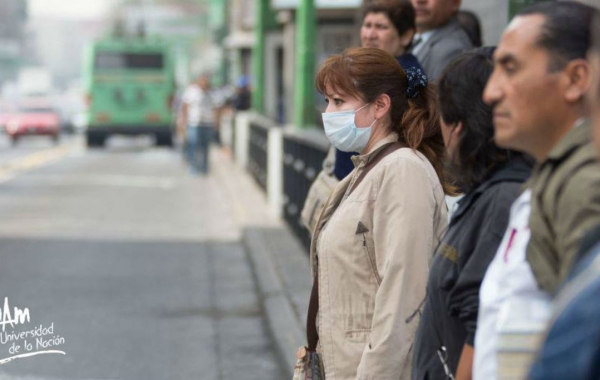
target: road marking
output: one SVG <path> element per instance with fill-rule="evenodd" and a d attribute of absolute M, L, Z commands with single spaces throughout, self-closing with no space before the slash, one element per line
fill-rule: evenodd
<path fill-rule="evenodd" d="M 62 159 L 71 152 L 75 150 L 75 145 L 66 145 L 60 147 L 49 149 L 34 153 L 19 159 L 15 159 L 4 165 L 0 165 L 0 183 L 14 179 L 18 174 L 32 170 L 40 167 L 49 165 Z"/>
<path fill-rule="evenodd" d="M 109 174 L 105 175 L 99 174 L 97 175 L 79 175 L 75 176 L 63 175 L 42 175 L 34 177 L 36 181 L 42 181 L 44 185 L 57 186 L 91 186 L 96 187 L 100 186 L 111 187 L 124 187 L 167 190 L 172 190 L 177 186 L 178 182 L 175 178 L 170 178 L 151 176 L 114 175 Z"/>
<path fill-rule="evenodd" d="M 16 359 L 29 357 L 38 355 L 43 354 L 60 354 L 65 355 L 67 354 L 63 351 L 55 350 L 48 350 L 44 351 L 41 351 L 30 353 L 21 354 L 6 358 L 0 360 L 0 365 L 2 365 Z"/>

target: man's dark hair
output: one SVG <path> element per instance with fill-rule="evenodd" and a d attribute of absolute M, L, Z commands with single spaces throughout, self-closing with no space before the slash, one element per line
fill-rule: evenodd
<path fill-rule="evenodd" d="M 410 1 L 411 0 L 373 0 L 369 1 L 366 1 L 362 9 L 362 19 L 364 19 L 368 13 L 382 13 L 386 15 L 396 29 L 399 35 L 403 35 L 407 31 L 411 29 L 416 29 L 415 22 L 415 10 Z"/>
<path fill-rule="evenodd" d="M 590 50 L 596 53 L 596 54 L 600 54 L 600 12 L 596 12 L 596 14 L 592 22 L 592 28 L 591 39 Z"/>
<path fill-rule="evenodd" d="M 494 132 L 492 108 L 484 103 L 482 98 L 485 87 L 493 69 L 493 54 L 495 47 L 484 47 L 460 55 L 451 61 L 442 73 L 438 83 L 438 97 L 441 116 L 444 123 L 451 125 L 462 122 L 462 131 L 456 145 L 455 157 L 450 157 L 449 171 L 459 187 L 466 191 L 472 190 L 482 183 L 491 173 L 508 160 L 522 154 L 515 151 L 499 148 L 494 142 Z"/>
<path fill-rule="evenodd" d="M 482 47 L 482 35 L 480 22 L 478 16 L 474 13 L 470 11 L 464 10 L 460 10 L 457 15 L 458 22 L 461 27 L 466 33 L 471 41 L 474 47 Z"/>
<path fill-rule="evenodd" d="M 538 45 L 548 50 L 551 56 L 549 71 L 557 71 L 562 69 L 571 61 L 577 59 L 585 59 L 588 50 L 590 46 L 590 34 L 592 21 L 597 11 L 593 8 L 584 4 L 572 1 L 551 1 L 534 4 L 528 7 L 516 15 L 519 16 L 532 15 L 539 14 L 546 18 L 537 42 Z"/>

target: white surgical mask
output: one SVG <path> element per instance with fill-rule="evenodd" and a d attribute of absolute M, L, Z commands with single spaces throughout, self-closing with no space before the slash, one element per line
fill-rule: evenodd
<path fill-rule="evenodd" d="M 377 120 L 374 120 L 372 124 L 368 127 L 358 128 L 355 124 L 355 114 L 371 103 L 368 103 L 356 110 L 350 110 L 344 111 L 323 113 L 322 116 L 325 132 L 327 137 L 333 146 L 342 151 L 347 152 L 361 152 L 366 146 L 369 140 L 373 126 Z"/>

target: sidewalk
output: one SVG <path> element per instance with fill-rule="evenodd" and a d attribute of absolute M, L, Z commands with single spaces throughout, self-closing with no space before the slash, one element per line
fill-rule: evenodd
<path fill-rule="evenodd" d="M 295 354 L 298 347 L 306 343 L 305 327 L 306 315 L 311 288 L 311 280 L 308 254 L 285 224 L 268 213 L 266 196 L 246 171 L 237 166 L 226 151 L 214 149 L 212 157 L 213 161 L 213 174 L 216 180 L 223 188 L 231 202 L 231 208 L 243 231 L 242 241 L 253 268 L 264 313 L 266 317 L 267 329 L 276 345 L 276 349 L 284 366 L 288 367 L 291 378 L 296 360 Z"/>

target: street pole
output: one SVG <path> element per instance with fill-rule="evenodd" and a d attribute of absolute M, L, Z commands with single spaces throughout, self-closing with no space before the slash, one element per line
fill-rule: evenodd
<path fill-rule="evenodd" d="M 211 31 L 213 35 L 212 43 L 220 47 L 220 52 L 219 65 L 214 82 L 215 85 L 220 86 L 224 85 L 226 82 L 226 77 L 227 61 L 224 47 L 223 46 L 223 41 L 225 37 L 227 12 L 227 2 L 222 0 L 211 0 L 210 5 L 210 15 Z"/>
<path fill-rule="evenodd" d="M 296 60 L 296 82 L 294 88 L 294 123 L 297 128 L 309 128 L 315 124 L 314 87 L 315 65 L 315 46 L 317 23 L 316 11 L 314 0 L 300 0 L 296 15 L 296 45 L 297 49 Z"/>
<path fill-rule="evenodd" d="M 269 10 L 269 0 L 257 0 L 255 35 L 255 43 L 252 54 L 253 78 L 252 109 L 257 112 L 262 113 L 264 110 L 264 81 L 265 77 L 264 68 L 265 44 L 265 37 L 267 26 L 267 14 Z"/>

